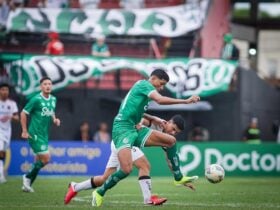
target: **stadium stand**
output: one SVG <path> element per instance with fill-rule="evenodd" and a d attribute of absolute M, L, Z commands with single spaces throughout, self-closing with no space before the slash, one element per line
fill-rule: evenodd
<path fill-rule="evenodd" d="M 101 0 L 98 6 L 99 8 L 104 9 L 114 9 L 121 8 L 120 5 L 120 0 Z"/>
<path fill-rule="evenodd" d="M 185 0 L 152 0 L 154 1 L 149 0 L 145 0 L 145 8 L 152 8 L 161 7 L 174 6 L 179 5 L 185 3 Z"/>

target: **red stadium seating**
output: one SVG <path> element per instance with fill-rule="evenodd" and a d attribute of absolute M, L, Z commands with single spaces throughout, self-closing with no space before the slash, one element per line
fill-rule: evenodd
<path fill-rule="evenodd" d="M 185 0 L 152 0 L 154 1 L 149 0 L 145 0 L 145 8 L 150 8 L 163 7 L 174 6 L 179 5 L 185 3 Z"/>
<path fill-rule="evenodd" d="M 112 9 L 121 8 L 120 5 L 120 0 L 101 0 L 98 6 L 99 8 L 104 9 Z"/>

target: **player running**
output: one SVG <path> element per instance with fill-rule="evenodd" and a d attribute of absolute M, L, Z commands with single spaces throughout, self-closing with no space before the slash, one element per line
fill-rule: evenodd
<path fill-rule="evenodd" d="M 102 205 L 104 194 L 105 196 L 106 191 L 113 187 L 121 180 L 128 176 L 132 172 L 133 162 L 131 152 L 132 145 L 140 148 L 146 146 L 159 146 L 166 147 L 167 156 L 171 163 L 175 179 L 175 184 L 184 184 L 190 181 L 190 178 L 182 175 L 179 166 L 179 159 L 177 154 L 176 139 L 174 136 L 144 127 L 138 131 L 135 126 L 140 122 L 150 100 L 153 100 L 159 104 L 163 105 L 172 104 L 184 104 L 195 103 L 200 100 L 199 96 L 193 96 L 187 99 L 177 99 L 163 96 L 158 93 L 158 91 L 162 90 L 169 80 L 168 74 L 163 69 L 156 69 L 151 74 L 148 80 L 141 80 L 135 83 L 126 96 L 121 105 L 118 113 L 114 120 L 113 125 L 112 138 L 118 152 L 118 157 L 120 164 L 120 168 L 114 173 L 107 178 L 103 185 L 92 193 L 92 206 L 96 206 L 98 207 Z"/>
<path fill-rule="evenodd" d="M 133 147 L 131 151 L 133 163 L 136 168 L 138 168 L 139 172 L 138 178 L 144 201 L 144 204 L 149 205 L 160 205 L 168 200 L 151 194 L 151 188 L 150 165 L 143 152 L 137 147 Z M 73 197 L 75 197 L 79 191 L 91 189 L 101 186 L 108 177 L 118 169 L 119 163 L 117 155 L 117 151 L 115 147 L 113 142 L 111 142 L 111 154 L 107 163 L 106 169 L 103 175 L 93 177 L 85 181 L 79 183 L 71 182 L 69 185 L 67 194 L 65 195 L 64 202 L 66 204 L 70 203 Z M 171 135 L 176 135 L 184 129 L 184 119 L 179 115 L 174 116 L 168 121 L 163 120 L 157 117 L 145 114 L 142 120 L 140 125 L 138 125 L 138 129 L 141 129 L 142 126 L 151 126 L 152 128 Z M 189 182 L 188 187 L 195 189 Z M 193 176 L 193 180 L 197 179 L 197 176 Z"/>
<path fill-rule="evenodd" d="M 40 84 L 41 92 L 30 99 L 30 100 L 25 106 L 21 114 L 21 122 L 22 132 L 21 137 L 28 140 L 28 142 L 33 151 L 36 156 L 36 160 L 30 169 L 27 174 L 23 175 L 23 183 L 22 190 L 25 192 L 34 192 L 34 190 L 31 186 L 35 180 L 41 168 L 48 164 L 50 158 L 50 154 L 48 148 L 48 133 L 51 120 L 56 126 L 60 126 L 60 121 L 55 115 L 56 101 L 56 97 L 51 95 L 52 87 L 52 82 L 49 77 L 45 77 L 40 80 Z M 27 114 L 31 117 L 28 132 L 27 129 Z"/>

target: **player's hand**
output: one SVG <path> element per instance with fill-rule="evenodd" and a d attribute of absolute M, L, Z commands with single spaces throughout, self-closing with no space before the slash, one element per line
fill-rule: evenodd
<path fill-rule="evenodd" d="M 184 186 L 194 191 L 196 190 L 196 189 L 192 183 L 185 183 Z"/>
<path fill-rule="evenodd" d="M 143 127 L 142 123 L 138 123 L 135 127 L 138 131 L 139 130 Z"/>
<path fill-rule="evenodd" d="M 24 139 L 28 139 L 29 137 L 29 133 L 25 131 L 23 131 L 21 135 L 22 138 Z"/>
<path fill-rule="evenodd" d="M 153 123 L 161 127 L 162 129 L 164 127 L 164 123 L 165 125 L 167 121 L 158 117 L 155 117 L 154 115 L 152 122 L 153 120 Z"/>
<path fill-rule="evenodd" d="M 197 103 L 200 99 L 200 97 L 196 95 L 194 95 L 192 96 L 186 100 L 188 104 L 191 103 Z"/>
<path fill-rule="evenodd" d="M 61 122 L 60 119 L 56 118 L 53 120 L 53 122 L 56 126 L 60 126 Z"/>

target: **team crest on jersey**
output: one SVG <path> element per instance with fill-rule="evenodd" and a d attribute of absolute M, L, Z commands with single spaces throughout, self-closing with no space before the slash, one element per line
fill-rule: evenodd
<path fill-rule="evenodd" d="M 55 107 L 55 102 L 54 101 L 50 102 L 52 103 L 52 107 Z"/>
<path fill-rule="evenodd" d="M 148 105 L 146 105 L 145 107 L 144 105 L 144 110 L 147 111 L 148 107 Z"/>
<path fill-rule="evenodd" d="M 123 141 L 124 144 L 127 144 L 128 143 L 128 139 L 126 138 L 124 138 Z"/>
<path fill-rule="evenodd" d="M 46 150 L 47 148 L 47 146 L 45 145 L 41 145 L 41 150 Z"/>

